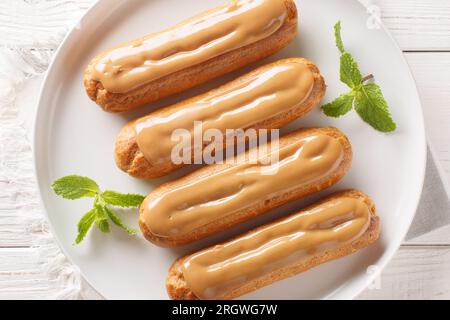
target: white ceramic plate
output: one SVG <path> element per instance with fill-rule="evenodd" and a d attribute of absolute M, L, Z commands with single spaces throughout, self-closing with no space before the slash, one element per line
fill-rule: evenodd
<path fill-rule="evenodd" d="M 305 202 L 297 202 L 239 227 L 231 231 L 187 248 L 175 249 L 161 249 L 149 243 L 140 236 L 132 238 L 119 229 L 112 227 L 112 234 L 105 235 L 94 229 L 81 246 L 73 246 L 78 219 L 90 208 L 91 200 L 68 201 L 56 197 L 49 187 L 56 178 L 70 174 L 79 174 L 92 177 L 103 187 L 119 191 L 146 194 L 162 181 L 144 182 L 129 177 L 116 168 L 113 157 L 113 145 L 116 134 L 127 121 L 152 110 L 156 106 L 149 106 L 131 114 L 121 115 L 105 113 L 87 98 L 82 85 L 82 77 L 85 66 L 96 53 L 116 44 L 169 26 L 200 11 L 225 2 L 224 0 L 135 0 L 131 1 L 105 0 L 96 3 L 67 37 L 56 55 L 43 86 L 35 124 L 35 161 L 41 195 L 54 233 L 67 256 L 78 266 L 91 285 L 107 298 L 132 299 L 166 299 L 165 280 L 170 264 L 182 254 L 236 234 L 277 216 L 298 210 Z M 350 173 L 334 190 L 352 187 L 361 189 L 375 200 L 382 223 L 382 237 L 375 245 L 354 255 L 323 265 L 305 273 L 263 289 L 244 297 L 258 299 L 290 299 L 353 298 L 368 286 L 397 250 L 412 221 L 421 192 L 425 169 L 426 145 L 421 107 L 414 81 L 401 52 L 384 28 L 373 30 L 367 28 L 368 12 L 358 1 L 326 0 L 297 1 L 300 15 L 300 33 L 294 43 L 280 53 L 262 63 L 284 57 L 303 56 L 315 61 L 328 81 L 328 91 L 325 102 L 348 90 L 339 81 L 338 52 L 334 45 L 333 26 L 338 19 L 342 20 L 344 41 L 347 48 L 357 58 L 364 73 L 373 73 L 384 92 L 398 126 L 397 133 L 387 135 L 378 133 L 365 124 L 354 113 L 337 120 L 324 117 L 318 109 L 300 121 L 294 126 L 336 126 L 349 136 L 354 149 L 354 161 Z M 208 89 L 254 67 L 252 66 L 202 87 L 163 101 L 158 106 L 174 102 Z M 128 212 L 123 215 L 128 223 L 137 227 L 137 212 Z"/>

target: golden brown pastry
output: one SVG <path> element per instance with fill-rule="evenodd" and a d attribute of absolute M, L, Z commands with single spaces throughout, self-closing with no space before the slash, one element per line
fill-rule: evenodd
<path fill-rule="evenodd" d="M 230 163 L 210 165 L 180 179 L 163 184 L 148 195 L 140 207 L 139 225 L 144 235 L 149 241 L 161 246 L 176 246 L 193 242 L 222 231 L 292 201 L 320 191 L 337 183 L 347 172 L 351 164 L 352 150 L 348 139 L 337 128 L 316 128 L 300 130 L 283 137 L 279 140 L 249 151 L 240 155 Z M 265 149 L 267 152 L 255 153 Z"/>
<path fill-rule="evenodd" d="M 88 96 L 106 111 L 115 112 L 123 112 L 183 91 L 262 59 L 280 50 L 292 41 L 297 31 L 297 10 L 293 0 L 233 0 L 226 4 L 198 15 L 164 31 L 125 43 L 101 53 L 91 61 L 85 72 L 84 83 Z"/>
<path fill-rule="evenodd" d="M 168 107 L 159 110 L 126 125 L 117 136 L 115 147 L 115 157 L 118 167 L 132 176 L 144 179 L 156 178 L 167 174 L 185 165 L 185 163 L 175 163 L 171 158 L 171 152 L 177 142 L 172 137 L 172 133 L 181 128 L 188 130 L 192 135 L 194 130 L 194 121 L 201 121 L 204 132 L 208 129 L 220 130 L 225 140 L 225 133 L 227 129 L 270 129 L 279 128 L 301 117 L 318 105 L 325 93 L 325 82 L 318 69 L 312 62 L 302 58 L 288 58 L 261 67 L 220 87 L 201 95 Z M 206 140 L 202 146 L 208 145 Z"/>
<path fill-rule="evenodd" d="M 330 196 L 297 213 L 267 224 L 234 239 L 189 255 L 177 260 L 170 269 L 166 284 L 169 296 L 173 299 L 182 300 L 205 299 L 233 299 L 278 281 L 298 274 L 324 263 L 353 253 L 374 243 L 379 238 L 380 225 L 373 201 L 367 195 L 355 190 L 347 190 Z"/>

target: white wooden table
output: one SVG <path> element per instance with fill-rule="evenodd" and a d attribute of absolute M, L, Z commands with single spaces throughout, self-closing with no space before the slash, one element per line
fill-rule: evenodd
<path fill-rule="evenodd" d="M 382 18 L 404 51 L 416 79 L 422 99 L 429 139 L 446 174 L 446 179 L 450 182 L 450 0 L 373 0 L 381 8 Z M 366 290 L 359 298 L 364 299 L 450 299 L 450 228 L 445 228 L 412 241 L 404 243 L 394 259 L 384 271 L 376 289 Z M 50 238 L 45 228 L 23 226 L 15 212 L 28 209 L 22 207 L 18 198 L 16 206 L 2 205 L 3 201 L 0 197 L 0 298 L 24 299 L 32 297 L 49 298 L 59 296 L 55 290 L 63 290 L 53 284 L 61 279 L 54 278 L 49 271 L 44 268 L 33 245 L 36 237 Z M 73 1 L 69 0 L 2 0 L 0 4 L 0 46 L 11 46 L 44 54 L 51 53 L 66 31 L 89 6 L 94 0 Z M 5 187 L 12 181 L 3 180 L 0 171 L 0 188 Z M 4 198 L 5 203 L 11 202 L 11 198 Z M 54 259 L 60 259 L 59 255 L 53 255 Z M 51 245 L 49 250 L 56 250 Z"/>

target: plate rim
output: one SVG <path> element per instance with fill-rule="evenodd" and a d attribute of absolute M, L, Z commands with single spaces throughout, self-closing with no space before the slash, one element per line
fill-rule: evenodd
<path fill-rule="evenodd" d="M 389 262 L 391 262 L 395 255 L 399 250 L 412 224 L 417 213 L 423 190 L 425 179 L 427 165 L 428 145 L 425 127 L 425 120 L 423 110 L 422 100 L 417 86 L 417 82 L 403 51 L 398 43 L 381 18 L 376 20 L 383 31 L 397 50 L 403 62 L 406 66 L 408 71 L 408 76 L 414 85 L 414 94 L 419 104 L 420 124 L 420 134 L 423 153 L 421 163 L 422 161 L 420 176 L 420 182 L 417 187 L 415 197 L 411 197 L 415 199 L 412 209 L 414 212 L 407 223 L 407 227 L 403 233 L 400 233 L 400 239 L 398 242 L 390 252 L 385 254 L 381 260 L 377 265 L 378 268 L 367 278 L 364 284 L 355 294 L 352 298 L 353 300 L 360 295 L 363 291 L 367 289 L 386 267 Z M 367 11 L 371 3 L 364 0 L 357 0 Z"/>
<path fill-rule="evenodd" d="M 420 179 L 420 183 L 415 187 L 414 202 L 411 206 L 411 210 L 413 210 L 404 232 L 396 237 L 400 240 L 388 250 L 384 251 L 383 255 L 377 263 L 377 267 L 375 271 L 366 277 L 362 284 L 343 299 L 354 299 L 360 295 L 380 274 L 398 251 L 415 217 L 422 193 L 425 179 L 428 153 L 423 108 L 421 97 L 418 89 L 416 80 L 407 61 L 403 51 L 382 20 L 378 18 L 379 26 L 388 37 L 400 54 L 402 60 L 408 71 L 408 76 L 414 85 L 414 91 L 415 99 L 418 102 L 420 119 L 418 119 L 421 127 L 415 129 L 420 131 L 421 141 L 416 142 L 421 145 L 423 152 L 421 162 L 421 171 L 417 174 Z M 50 219 L 48 212 L 48 205 L 44 202 L 42 180 L 38 172 L 38 130 L 38 121 L 43 105 L 44 95 L 48 89 L 48 80 L 61 53 L 65 48 L 68 41 L 70 41 L 77 29 L 84 19 L 93 14 L 107 1 L 103 0 L 96 0 L 77 21 L 71 28 L 59 45 L 46 72 L 39 91 L 37 106 L 33 116 L 32 137 L 31 141 L 33 158 L 34 176 L 36 180 L 38 192 L 38 200 L 41 204 L 44 210 L 44 217 L 48 224 L 53 237 L 58 246 L 68 260 L 77 270 L 85 281 L 104 299 L 108 299 L 104 294 L 99 292 L 82 270 L 75 263 L 62 244 Z M 358 0 L 359 4 L 367 9 L 370 4 L 363 0 Z M 332 292 L 322 299 L 334 299 L 335 292 Z M 123 3 L 125 0 L 113 0 L 118 3 Z"/>
<path fill-rule="evenodd" d="M 417 129 L 421 131 L 420 137 L 422 138 L 420 142 L 422 150 L 423 150 L 421 172 L 419 173 L 420 177 L 420 182 L 417 187 L 414 204 L 412 206 L 414 213 L 411 215 L 404 232 L 400 235 L 400 239 L 398 242 L 390 252 L 385 254 L 377 265 L 378 268 L 366 278 L 364 285 L 357 291 L 351 299 L 355 299 L 357 297 L 365 290 L 369 287 L 372 282 L 378 277 L 399 250 L 411 226 L 416 215 L 423 191 L 427 165 L 428 145 L 425 127 L 425 123 L 422 100 L 417 86 L 417 82 L 413 74 L 410 66 L 406 58 L 404 53 L 399 44 L 387 27 L 381 18 L 376 20 L 380 27 L 401 55 L 402 62 L 404 63 L 408 71 L 408 77 L 411 79 L 414 86 L 414 94 L 419 105 L 420 123 L 421 127 Z M 367 0 L 357 0 L 367 11 L 373 3 Z M 328 297 L 333 295 L 335 293 L 331 293 Z"/>

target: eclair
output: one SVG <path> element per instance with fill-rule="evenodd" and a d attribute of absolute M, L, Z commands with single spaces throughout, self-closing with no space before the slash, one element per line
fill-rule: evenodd
<path fill-rule="evenodd" d="M 245 221 L 292 201 L 320 191 L 337 183 L 347 172 L 351 164 L 352 156 L 352 148 L 346 136 L 335 128 L 315 128 L 299 130 L 263 146 L 259 146 L 224 163 L 207 166 L 179 179 L 164 184 L 152 191 L 145 199 L 139 209 L 139 224 L 144 236 L 156 245 L 170 247 L 187 244 L 225 230 Z"/>
<path fill-rule="evenodd" d="M 114 47 L 101 53 L 90 61 L 84 75 L 84 86 L 89 97 L 107 112 L 124 112 L 186 90 L 220 76 L 272 55 L 286 46 L 294 39 L 297 31 L 297 10 L 293 0 L 233 0 L 228 3 L 193 17 L 170 28 Z"/>
<path fill-rule="evenodd" d="M 346 256 L 373 244 L 380 236 L 380 224 L 373 201 L 366 195 L 356 190 L 347 190 L 330 196 L 297 213 L 267 224 L 234 239 L 178 259 L 171 267 L 165 284 L 170 298 L 180 300 L 211 299 L 233 299 L 289 277 L 299 274 L 326 262 Z"/>
<path fill-rule="evenodd" d="M 151 179 L 166 175 L 187 164 L 177 163 L 171 159 L 172 151 L 177 142 L 173 137 L 173 133 L 180 129 L 186 130 L 194 136 L 195 123 L 200 121 L 204 132 L 210 129 L 219 130 L 225 138 L 227 129 L 255 129 L 258 133 L 260 129 L 275 129 L 280 128 L 308 113 L 319 104 L 325 94 L 326 86 L 318 68 L 310 61 L 303 58 L 288 58 L 263 66 L 220 87 L 172 106 L 168 106 L 127 124 L 117 136 L 115 146 L 115 159 L 118 167 L 125 172 L 132 176 L 143 179 Z M 205 140 L 201 146 L 206 147 L 210 141 Z"/>

